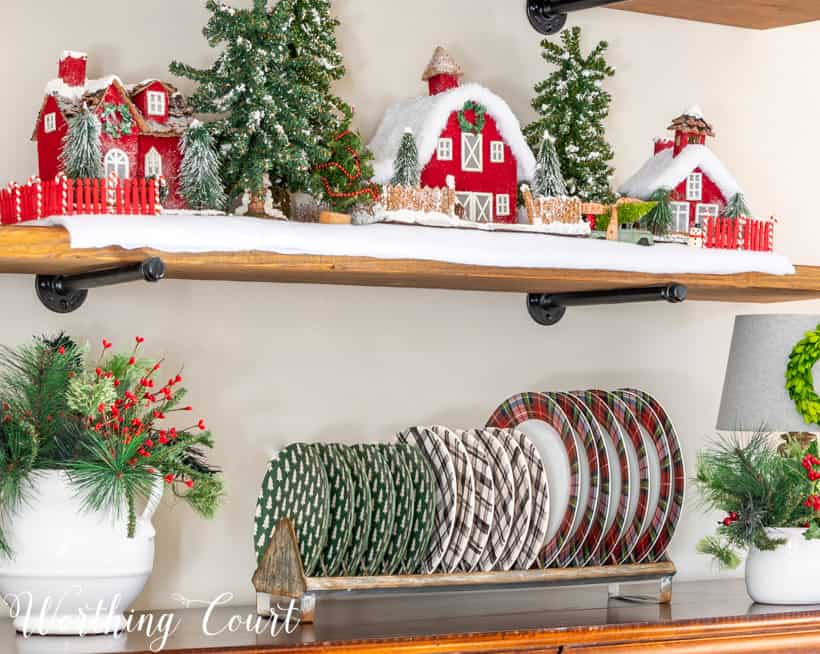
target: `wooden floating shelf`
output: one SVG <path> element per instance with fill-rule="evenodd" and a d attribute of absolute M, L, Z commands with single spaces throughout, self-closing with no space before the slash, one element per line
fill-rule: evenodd
<path fill-rule="evenodd" d="M 814 0 L 631 0 L 612 6 L 617 9 L 717 24 L 756 29 L 768 29 L 787 26 L 820 20 L 820 2 Z"/>
<path fill-rule="evenodd" d="M 141 261 L 150 256 L 160 256 L 165 261 L 169 278 L 177 279 L 326 284 L 531 293 L 554 293 L 625 288 L 677 282 L 687 286 L 691 300 L 768 303 L 820 299 L 820 267 L 798 266 L 797 274 L 784 276 L 755 273 L 727 275 L 665 275 L 598 270 L 512 268 L 465 265 L 423 260 L 389 260 L 361 257 L 287 255 L 259 252 L 189 254 L 167 253 L 150 250 L 127 250 L 117 247 L 94 249 L 70 249 L 68 232 L 60 227 L 14 227 L 0 228 L 0 273 L 37 274 L 70 274 Z"/>

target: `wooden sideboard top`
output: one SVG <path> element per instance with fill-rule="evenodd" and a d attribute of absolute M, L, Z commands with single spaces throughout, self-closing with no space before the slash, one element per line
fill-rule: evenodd
<path fill-rule="evenodd" d="M 783 607 L 754 605 L 746 594 L 743 581 L 675 583 L 672 605 L 638 604 L 605 600 L 605 589 L 467 593 L 450 593 L 345 599 L 319 606 L 316 625 L 301 626 L 292 634 L 274 638 L 267 634 L 257 635 L 244 630 L 212 636 L 202 633 L 203 609 L 172 610 L 179 626 L 162 651 L 172 654 L 277 654 L 284 652 L 406 652 L 416 654 L 451 652 L 495 652 L 531 650 L 541 652 L 638 652 L 640 644 L 658 647 L 661 643 L 665 654 L 689 651 L 696 640 L 701 652 L 780 651 L 820 651 L 820 607 Z M 158 642 L 142 633 L 133 633 L 117 640 L 107 637 L 84 638 L 36 637 L 26 640 L 15 634 L 10 621 L 0 620 L 0 654 L 83 654 L 142 653 L 156 650 Z M 211 631 L 225 626 L 231 616 L 256 617 L 253 607 L 217 608 L 210 620 Z M 508 613 L 500 613 L 502 603 Z"/>

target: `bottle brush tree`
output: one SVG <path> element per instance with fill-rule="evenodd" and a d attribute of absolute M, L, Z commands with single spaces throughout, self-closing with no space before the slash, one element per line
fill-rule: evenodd
<path fill-rule="evenodd" d="M 220 162 L 214 138 L 204 124 L 198 121 L 194 121 L 184 135 L 179 146 L 183 156 L 179 176 L 180 193 L 190 208 L 195 210 L 222 209 L 227 202 L 220 176 Z"/>
<path fill-rule="evenodd" d="M 419 187 L 421 174 L 419 164 L 418 151 L 414 135 L 411 129 L 407 128 L 404 133 L 394 163 L 394 174 L 390 184 L 397 186 Z"/>
<path fill-rule="evenodd" d="M 537 165 L 533 182 L 533 189 L 536 195 L 547 197 L 561 197 L 567 195 L 567 188 L 563 176 L 554 140 L 548 132 L 544 132 L 539 149 Z"/>
<path fill-rule="evenodd" d="M 608 203 L 614 200 L 609 181 L 613 171 L 611 164 L 614 154 L 606 138 L 604 124 L 609 113 L 612 97 L 603 87 L 604 81 L 616 73 L 603 57 L 609 45 L 604 41 L 599 42 L 587 56 L 581 50 L 581 29 L 577 27 L 562 32 L 560 45 L 546 38 L 542 43 L 542 57 L 555 68 L 550 76 L 535 87 L 536 95 L 531 104 L 540 117 L 524 130 L 533 151 L 538 148 L 546 131 L 555 137 L 558 156 L 569 195 L 577 196 L 586 201 Z"/>
<path fill-rule="evenodd" d="M 724 209 L 721 215 L 730 218 L 738 218 L 742 216 L 750 217 L 750 210 L 746 203 L 743 193 L 737 192 L 731 199 Z"/>
<path fill-rule="evenodd" d="M 60 159 L 65 176 L 73 179 L 86 178 L 104 178 L 104 171 L 100 136 L 102 128 L 100 119 L 84 104 L 82 109 L 79 113 L 68 120 L 68 129 L 63 139 Z"/>
<path fill-rule="evenodd" d="M 321 12 L 309 11 L 311 3 L 283 0 L 271 4 L 265 0 L 254 0 L 251 7 L 239 9 L 217 0 L 208 0 L 206 7 L 210 14 L 204 33 L 210 45 L 222 49 L 215 62 L 208 70 L 176 62 L 170 65 L 173 74 L 193 80 L 200 85 L 190 99 L 195 112 L 219 115 L 213 126 L 222 159 L 222 175 L 229 197 L 234 200 L 247 192 L 251 194 L 251 207 L 263 207 L 268 176 L 275 201 L 286 211 L 289 191 L 310 191 L 315 166 L 329 158 L 326 143 L 338 132 L 338 117 L 332 119 L 336 101 L 328 97 L 329 83 L 317 83 L 318 78 L 336 79 L 341 70 L 335 61 L 324 61 L 311 37 L 313 28 L 307 31 L 306 21 L 322 21 Z"/>
<path fill-rule="evenodd" d="M 380 199 L 379 187 L 369 182 L 374 173 L 372 164 L 373 154 L 364 146 L 360 134 L 350 128 L 351 112 L 347 117 L 345 128 L 330 143 L 331 156 L 328 161 L 316 167 L 316 174 L 322 200 L 334 211 L 341 213 L 348 213 L 358 206 L 370 205 Z"/>
<path fill-rule="evenodd" d="M 643 223 L 647 229 L 657 235 L 668 235 L 672 222 L 671 189 L 667 188 L 662 188 L 655 191 L 649 199 L 657 204 L 643 217 Z"/>

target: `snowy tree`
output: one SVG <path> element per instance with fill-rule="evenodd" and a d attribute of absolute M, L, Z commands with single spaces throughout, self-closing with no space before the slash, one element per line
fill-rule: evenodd
<path fill-rule="evenodd" d="M 746 203 L 744 194 L 738 191 L 731 199 L 722 212 L 722 216 L 730 218 L 738 218 L 742 216 L 746 217 L 750 216 L 750 211 Z"/>
<path fill-rule="evenodd" d="M 215 140 L 205 125 L 198 121 L 194 121 L 186 132 L 180 144 L 180 150 L 183 156 L 179 175 L 180 193 L 190 208 L 198 210 L 211 209 L 223 209 L 226 199 L 219 173 L 220 163 L 216 148 Z"/>
<path fill-rule="evenodd" d="M 672 223 L 671 188 L 662 188 L 655 191 L 649 199 L 657 204 L 644 216 L 642 221 L 648 230 L 652 231 L 655 235 L 664 235 L 668 234 Z"/>
<path fill-rule="evenodd" d="M 68 120 L 68 130 L 63 140 L 60 158 L 63 170 L 66 176 L 73 179 L 84 178 L 104 178 L 104 172 L 101 143 L 100 139 L 102 126 L 100 121 L 87 105 L 83 105 L 82 111 Z"/>
<path fill-rule="evenodd" d="M 300 52 L 299 46 L 305 39 L 293 35 L 292 30 L 296 29 L 299 0 L 280 0 L 269 8 L 267 0 L 254 0 L 251 9 L 238 9 L 217 0 L 208 0 L 205 7 L 212 13 L 203 33 L 212 47 L 223 47 L 211 69 L 200 69 L 174 61 L 170 72 L 200 83 L 190 102 L 196 112 L 220 115 L 213 125 L 223 163 L 222 174 L 230 199 L 241 197 L 246 191 L 251 195 L 250 210 L 254 215 L 264 215 L 266 174 L 270 180 L 275 201 L 287 214 L 289 192 L 310 189 L 314 166 L 326 160 L 329 152 L 325 145 L 331 137 L 333 123 L 327 115 L 335 109 L 327 101 L 323 86 L 315 84 L 319 71 L 312 66 L 307 76 L 309 52 Z M 339 70 L 328 60 L 327 76 L 332 78 Z"/>
<path fill-rule="evenodd" d="M 416 187 L 420 185 L 420 170 L 418 156 L 418 150 L 412 130 L 407 128 L 402 138 L 400 145 L 394 164 L 394 174 L 391 180 L 391 185 L 399 185 L 403 186 Z"/>
<path fill-rule="evenodd" d="M 537 165 L 533 182 L 535 194 L 544 197 L 561 197 L 567 195 L 567 188 L 562 173 L 554 140 L 548 132 L 544 132 L 540 145 Z"/>
<path fill-rule="evenodd" d="M 542 42 L 542 57 L 555 68 L 548 78 L 535 86 L 536 96 L 531 104 L 540 117 L 526 128 L 525 133 L 533 150 L 539 147 L 543 135 L 546 130 L 555 137 L 558 156 L 569 194 L 587 201 L 610 202 L 613 198 L 609 181 L 613 171 L 610 163 L 614 155 L 612 148 L 605 138 L 604 122 L 608 115 L 612 97 L 603 87 L 604 81 L 615 73 L 603 57 L 609 45 L 603 40 L 585 57 L 580 47 L 581 29 L 576 27 L 561 33 L 561 45 L 546 39 Z"/>

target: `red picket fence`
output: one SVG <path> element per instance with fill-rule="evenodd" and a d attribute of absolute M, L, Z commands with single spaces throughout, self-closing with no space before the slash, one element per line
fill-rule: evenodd
<path fill-rule="evenodd" d="M 0 224 L 14 224 L 54 216 L 95 214 L 158 215 L 161 210 L 156 179 L 120 179 L 113 175 L 105 179 L 70 179 L 59 176 L 53 181 L 43 182 L 36 178 L 31 178 L 28 183 L 22 186 L 12 183 L 5 189 L 0 189 Z"/>
<path fill-rule="evenodd" d="M 761 220 L 749 218 L 738 218 L 710 217 L 706 219 L 703 231 L 703 242 L 705 248 L 728 249 L 737 249 L 751 251 L 773 252 L 774 243 L 774 224 L 772 220 Z"/>

